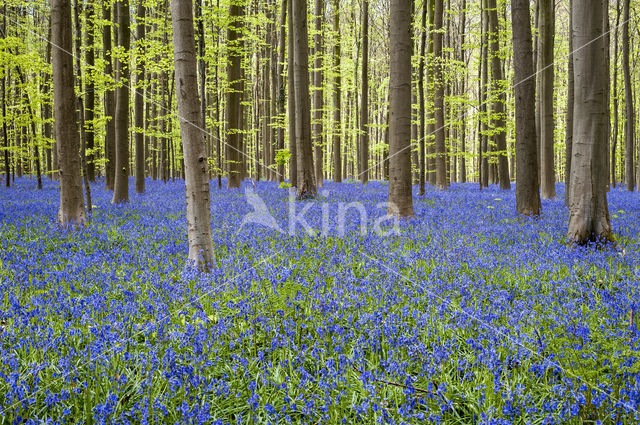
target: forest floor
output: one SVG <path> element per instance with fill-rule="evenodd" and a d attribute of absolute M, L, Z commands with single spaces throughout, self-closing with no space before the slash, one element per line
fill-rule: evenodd
<path fill-rule="evenodd" d="M 395 234 L 387 221 L 384 236 L 372 231 L 385 210 L 377 204 L 388 200 L 385 183 L 324 185 L 329 193 L 310 204 L 296 203 L 297 212 L 310 205 L 304 217 L 316 231 L 312 236 L 299 225 L 295 234 L 290 233 L 288 192 L 274 183 L 256 183 L 254 191 L 212 189 L 212 225 L 218 262 L 210 274 L 201 275 L 186 267 L 187 244 L 184 183 L 147 182 L 147 195 L 132 195 L 130 204 L 114 206 L 100 181 L 93 186 L 93 221 L 81 232 L 62 232 L 55 223 L 59 198 L 56 182 L 46 182 L 43 191 L 36 191 L 34 180 L 18 179 L 13 189 L 0 188 L 0 423 L 221 423 L 494 423 L 637 423 L 640 419 L 640 332 L 637 318 L 640 313 L 640 195 L 613 188 L 609 196 L 611 217 L 619 242 L 618 249 L 575 248 L 565 245 L 567 214 L 561 184 L 557 200 L 543 201 L 543 216 L 537 220 L 517 218 L 514 191 L 478 190 L 475 184 L 454 184 L 449 192 L 428 191 L 425 197 L 414 197 L 415 219 L 401 222 Z M 362 234 L 355 206 L 345 214 L 345 232 L 338 232 L 340 202 L 360 202 L 369 216 Z M 242 223 L 248 212 L 262 204 L 271 215 L 270 226 Z M 323 211 L 328 228 L 322 236 Z"/>

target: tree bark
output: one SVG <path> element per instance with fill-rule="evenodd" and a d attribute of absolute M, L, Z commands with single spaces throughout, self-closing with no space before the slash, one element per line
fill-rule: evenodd
<path fill-rule="evenodd" d="M 112 40 L 112 8 L 109 2 L 105 2 L 103 8 L 103 21 L 105 22 L 103 32 L 103 49 L 104 73 L 109 79 L 105 93 L 104 105 L 105 111 L 105 154 L 106 158 L 105 175 L 105 186 L 107 190 L 114 190 L 115 170 L 115 95 L 113 85 Z"/>
<path fill-rule="evenodd" d="M 497 156 L 497 175 L 501 190 L 509 190 L 511 186 L 510 183 L 508 162 L 506 140 L 506 119 L 505 115 L 506 93 L 503 88 L 504 83 L 503 78 L 502 65 L 499 53 L 499 27 L 496 0 L 487 0 L 488 10 L 488 20 L 490 36 L 489 46 L 491 53 L 492 95 L 494 98 L 493 107 L 493 111 L 496 116 L 493 129 L 494 133 L 495 147 L 498 151 Z"/>
<path fill-rule="evenodd" d="M 116 165 L 115 170 L 114 191 L 112 203 L 116 204 L 129 201 L 129 96 L 130 72 L 129 68 L 130 42 L 130 21 L 129 0 L 117 0 L 116 5 L 117 9 L 118 35 L 117 44 L 121 51 L 120 55 L 125 57 L 119 57 L 117 61 L 116 78 L 118 85 L 116 92 L 115 125 Z"/>
<path fill-rule="evenodd" d="M 145 23 L 146 9 L 142 1 L 138 4 L 137 11 L 137 15 L 136 42 L 138 45 L 138 59 L 136 71 L 136 80 L 134 105 L 135 109 L 135 149 L 136 153 L 135 160 L 135 187 L 136 193 L 145 193 L 145 145 L 144 140 L 145 136 L 144 125 L 144 107 L 145 57 L 144 46 L 145 32 Z"/>
<path fill-rule="evenodd" d="M 76 115 L 76 108 L 74 90 L 74 77 L 72 49 L 72 37 L 71 4 L 70 0 L 52 0 L 51 6 L 52 20 L 52 42 L 55 47 L 52 52 L 52 56 L 54 91 L 54 110 L 56 135 L 60 166 L 60 205 L 58 213 L 58 221 L 63 226 L 74 225 L 79 226 L 85 223 L 85 207 L 82 186 L 79 150 L 80 144 Z"/>
<path fill-rule="evenodd" d="M 513 46 L 514 58 L 513 63 L 514 67 L 516 122 L 516 150 L 517 172 L 516 195 L 516 207 L 519 214 L 534 216 L 540 215 L 540 201 L 538 177 L 536 131 L 535 120 L 535 79 L 533 65 L 532 40 L 529 0 L 511 0 Z"/>
<path fill-rule="evenodd" d="M 411 79 L 411 65 L 412 41 L 411 34 L 411 0 L 391 0 L 390 11 L 390 45 L 391 49 L 390 68 L 390 129 L 389 176 L 389 201 L 388 216 L 413 217 L 414 213 L 413 209 L 411 173 L 411 152 L 410 148 L 411 128 Z"/>
<path fill-rule="evenodd" d="M 634 147 L 635 137 L 635 121 L 633 91 L 630 68 L 629 61 L 630 63 L 629 44 L 630 46 L 629 32 L 630 0 L 623 0 L 622 46 L 622 55 L 625 92 L 625 167 L 626 187 L 628 191 L 634 191 L 635 185 L 635 170 L 634 155 L 635 151 Z"/>
<path fill-rule="evenodd" d="M 555 184 L 554 151 L 554 59 L 555 5 L 554 0 L 539 0 L 540 8 L 540 93 L 540 140 L 541 198 L 546 199 L 552 199 L 556 197 Z"/>
<path fill-rule="evenodd" d="M 574 113 L 575 93 L 573 59 L 573 37 L 569 36 L 569 50 L 567 102 L 565 141 L 565 205 L 570 206 L 571 186 L 571 174 L 572 160 L 573 138 Z M 573 18 L 571 9 L 571 3 L 575 0 L 570 0 L 570 29 L 572 25 Z"/>
<path fill-rule="evenodd" d="M 294 54 L 294 41 L 293 18 L 292 7 L 293 9 L 293 0 L 289 0 L 287 4 L 288 6 L 288 56 L 287 58 L 288 62 L 287 66 L 288 78 L 287 88 L 288 92 L 288 118 L 289 144 L 288 142 L 290 156 L 289 161 L 289 171 L 290 183 L 292 187 L 297 187 L 297 159 L 296 136 L 296 122 L 295 89 Z"/>
<path fill-rule="evenodd" d="M 286 49 L 287 15 L 288 4 L 286 0 L 282 0 L 281 8 L 278 49 L 277 80 L 277 105 L 278 109 L 277 116 L 278 128 L 277 126 L 278 149 L 283 151 L 285 137 L 284 126 L 281 120 L 284 120 L 285 108 L 285 91 L 283 75 Z M 278 163 L 278 180 L 281 184 L 285 179 L 285 163 Z"/>
<path fill-rule="evenodd" d="M 205 132 L 200 126 L 202 118 L 201 107 L 198 97 L 198 86 L 195 47 L 195 39 L 191 0 L 172 0 L 171 5 L 173 31 L 176 92 L 182 143 L 184 155 L 189 251 L 188 258 L 201 270 L 208 271 L 214 263 L 214 253 L 212 241 L 208 168 L 208 162 L 205 143 Z"/>
<path fill-rule="evenodd" d="M 314 48 L 315 52 L 314 73 L 314 86 L 313 98 L 314 120 L 313 130 L 315 161 L 315 179 L 318 187 L 323 187 L 323 159 L 324 140 L 323 131 L 323 108 L 324 110 L 323 95 L 324 91 L 323 86 L 323 74 L 322 70 L 323 62 L 323 48 L 322 25 L 324 14 L 324 0 L 316 0 L 315 7 L 315 23 Z"/>
<path fill-rule="evenodd" d="M 418 87 L 419 109 L 419 177 L 418 181 L 419 185 L 419 196 L 424 196 L 425 192 L 425 165 L 426 167 L 425 146 L 426 113 L 425 108 L 425 82 L 424 74 L 425 72 L 427 33 L 426 23 L 428 7 L 428 0 L 423 0 L 423 5 L 421 17 L 421 36 L 420 53 L 418 71 Z"/>
<path fill-rule="evenodd" d="M 445 134 L 445 122 L 444 85 L 444 76 L 443 69 L 444 65 L 443 38 L 442 30 L 443 24 L 443 15 L 444 9 L 443 0 L 435 0 L 435 5 L 433 35 L 434 45 L 434 82 L 433 80 L 434 92 L 435 123 L 436 179 L 436 188 L 440 190 L 445 190 L 449 187 L 447 176 Z"/>
<path fill-rule="evenodd" d="M 292 12 L 294 48 L 294 73 L 296 124 L 297 185 L 297 199 L 308 199 L 314 197 L 317 191 L 314 179 L 313 158 L 311 131 L 311 123 L 309 85 L 308 45 L 307 9 L 306 0 L 292 0 Z"/>
<path fill-rule="evenodd" d="M 226 112 L 228 124 L 228 142 L 226 150 L 226 156 L 228 164 L 228 188 L 240 188 L 242 179 L 242 160 L 241 153 L 242 145 L 241 132 L 243 128 L 242 111 L 242 95 L 244 91 L 244 83 L 242 79 L 242 71 L 241 67 L 242 55 L 240 51 L 242 47 L 241 38 L 244 12 L 243 7 L 235 3 L 231 3 L 229 10 L 230 21 L 227 32 L 229 55 L 227 70 L 229 85 L 227 96 Z"/>
<path fill-rule="evenodd" d="M 360 157 L 361 181 L 366 184 L 369 180 L 369 127 L 369 83 L 368 79 L 369 51 L 369 14 L 368 10 L 369 6 L 369 0 L 362 0 L 362 16 L 361 20 L 362 24 L 362 82 L 360 126 Z"/>
<path fill-rule="evenodd" d="M 603 170 L 606 166 L 607 132 L 606 123 L 607 99 L 606 58 L 606 43 L 601 35 L 604 31 L 604 17 L 608 12 L 607 5 L 604 0 L 574 0 L 572 6 L 573 19 L 572 30 L 574 48 L 574 73 L 575 89 L 573 159 L 572 157 L 570 207 L 568 233 L 568 240 L 578 244 L 593 242 L 603 243 L 613 240 L 607 201 L 607 182 Z"/>
<path fill-rule="evenodd" d="M 334 8 L 334 17 L 333 26 L 335 41 L 333 56 L 333 63 L 335 76 L 333 98 L 334 114 L 333 119 L 334 123 L 333 136 L 333 178 L 334 182 L 342 182 L 342 158 L 341 153 L 342 149 L 341 136 L 342 127 L 341 118 L 341 48 L 340 25 L 340 19 L 339 0 L 333 0 Z"/>

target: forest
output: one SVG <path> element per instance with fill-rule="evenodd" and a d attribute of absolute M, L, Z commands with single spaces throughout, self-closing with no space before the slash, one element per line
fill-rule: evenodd
<path fill-rule="evenodd" d="M 0 0 L 0 424 L 496 424 L 640 424 L 640 233 L 640 147 L 636 113 L 640 88 L 640 2 L 629 0 Z"/>

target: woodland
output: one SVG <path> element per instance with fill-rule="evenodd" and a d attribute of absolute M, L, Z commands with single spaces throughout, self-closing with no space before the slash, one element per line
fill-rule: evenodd
<path fill-rule="evenodd" d="M 382 424 L 632 424 L 640 422 L 640 331 L 637 310 L 640 291 L 640 149 L 636 111 L 640 85 L 640 4 L 631 0 L 0 0 L 0 424 Z"/>

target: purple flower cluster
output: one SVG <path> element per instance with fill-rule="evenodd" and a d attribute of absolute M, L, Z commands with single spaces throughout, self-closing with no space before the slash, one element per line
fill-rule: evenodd
<path fill-rule="evenodd" d="M 400 222 L 399 233 L 383 237 L 372 231 L 362 234 L 356 209 L 347 210 L 345 236 L 299 233 L 292 236 L 258 224 L 240 225 L 250 208 L 242 190 L 211 190 L 213 231 L 217 265 L 206 276 L 185 266 L 187 242 L 183 183 L 147 182 L 148 194 L 132 196 L 130 204 L 113 206 L 101 182 L 92 187 L 95 207 L 91 223 L 80 231 L 61 231 L 55 223 L 59 193 L 53 181 L 37 192 L 32 181 L 20 178 L 13 188 L 0 191 L 0 423 L 192 424 L 445 423 L 511 424 L 636 423 L 640 420 L 640 251 L 638 195 L 613 188 L 609 195 L 612 223 L 619 239 L 618 249 L 574 248 L 565 242 L 567 211 L 562 200 L 543 201 L 543 216 L 537 221 L 516 216 L 514 191 L 478 190 L 475 185 L 453 185 L 448 192 L 430 191 L 414 200 L 415 219 Z M 316 199 L 304 216 L 311 228 L 323 228 L 323 205 L 329 209 L 330 228 L 336 228 L 338 202 L 359 202 L 368 210 L 368 229 L 385 211 L 376 206 L 388 197 L 385 183 L 325 183 L 328 196 Z M 259 182 L 254 188 L 283 229 L 288 228 L 288 192 L 273 183 Z"/>

